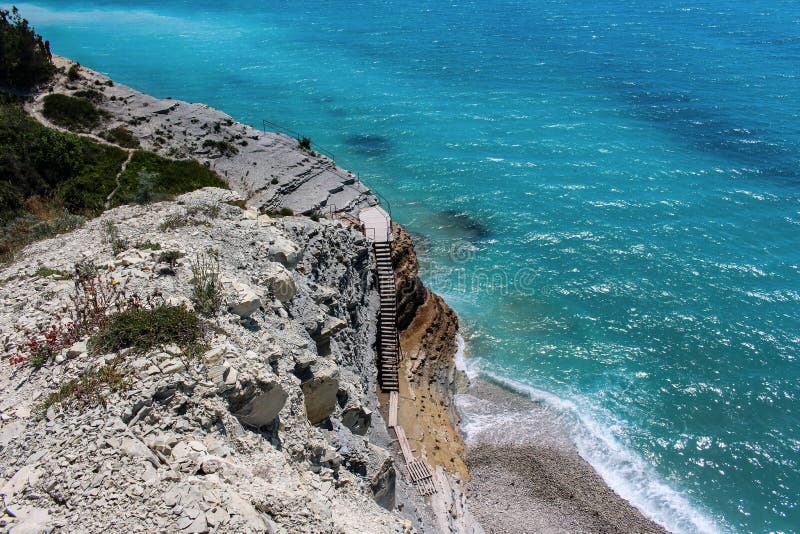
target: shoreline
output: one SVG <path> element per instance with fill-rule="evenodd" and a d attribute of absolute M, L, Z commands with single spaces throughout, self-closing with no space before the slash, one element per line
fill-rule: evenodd
<path fill-rule="evenodd" d="M 488 532 L 502 533 L 573 532 L 638 532 L 663 533 L 668 532 L 614 491 L 602 478 L 595 468 L 580 455 L 559 421 L 556 410 L 478 376 L 470 376 L 470 386 L 456 397 L 456 405 L 461 418 L 466 447 L 466 463 L 473 477 L 464 488 L 473 514 Z"/>

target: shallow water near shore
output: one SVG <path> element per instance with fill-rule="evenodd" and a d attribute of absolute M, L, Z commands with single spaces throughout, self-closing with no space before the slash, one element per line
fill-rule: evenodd
<path fill-rule="evenodd" d="M 365 1 L 343 8 L 341 2 L 59 0 L 21 4 L 22 11 L 54 44 L 54 50 L 154 96 L 205 102 L 257 127 L 266 119 L 304 133 L 336 155 L 337 161 L 390 200 L 394 217 L 420 236 L 425 281 L 457 310 L 470 340 L 469 369 L 515 388 L 550 409 L 581 453 L 617 491 L 668 528 L 681 532 L 795 530 L 800 523 L 800 419 L 796 410 L 800 388 L 800 100 L 800 3 L 784 0 L 673 2 L 530 0 L 449 2 Z"/>

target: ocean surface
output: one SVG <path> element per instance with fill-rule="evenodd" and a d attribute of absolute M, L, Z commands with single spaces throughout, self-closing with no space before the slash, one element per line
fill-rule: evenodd
<path fill-rule="evenodd" d="M 417 235 L 426 281 L 458 311 L 468 343 L 469 367 L 554 407 L 579 449 L 615 489 L 650 516 L 676 532 L 796 532 L 800 526 L 800 2 L 793 0 L 388 0 L 332 1 L 56 0 L 19 4 L 23 12 L 53 43 L 54 50 L 152 95 L 207 103 L 257 127 L 266 119 L 305 133 L 391 201 L 392 215 Z"/>

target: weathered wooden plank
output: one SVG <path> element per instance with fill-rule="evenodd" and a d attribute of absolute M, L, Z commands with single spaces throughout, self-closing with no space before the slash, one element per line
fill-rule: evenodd
<path fill-rule="evenodd" d="M 398 423 L 397 422 L 398 413 L 399 397 L 399 393 L 396 391 L 391 391 L 390 394 L 389 413 L 388 424 L 390 428 L 396 427 Z"/>
<path fill-rule="evenodd" d="M 404 459 L 407 465 L 414 460 L 412 451 L 403 428 L 397 424 L 394 429 L 398 439 Z"/>

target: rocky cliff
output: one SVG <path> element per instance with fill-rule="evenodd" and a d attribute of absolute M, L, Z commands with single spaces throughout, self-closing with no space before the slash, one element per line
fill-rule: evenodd
<path fill-rule="evenodd" d="M 467 513 L 457 481 L 468 477 L 461 458 L 463 448 L 451 407 L 457 318 L 444 302 L 420 283 L 411 237 L 397 226 L 395 256 L 401 312 L 406 390 L 415 401 L 402 405 L 410 440 L 435 464 L 444 490 L 426 503 L 404 479 L 381 414 L 377 392 L 374 347 L 377 304 L 370 245 L 363 235 L 331 214 L 378 202 L 353 176 L 287 136 L 254 130 L 207 106 L 150 97 L 82 67 L 77 81 L 58 76 L 49 90 L 69 94 L 94 90 L 105 120 L 86 136 L 107 143 L 109 131 L 123 127 L 144 147 L 169 157 L 197 159 L 224 176 L 233 190 L 202 189 L 159 204 L 114 208 L 74 232 L 28 246 L 15 262 L 0 268 L 0 491 L 6 507 L 0 528 L 14 533 L 51 531 L 326 532 L 480 531 Z M 191 344 L 175 331 L 132 325 L 140 317 L 179 310 L 198 324 Z M 51 127 L 41 114 L 43 92 L 26 106 L 30 114 Z M 269 217 L 279 207 L 316 217 Z M 102 330 L 121 313 L 116 340 Z"/>
<path fill-rule="evenodd" d="M 0 374 L 2 428 L 0 432 L 2 492 L 8 509 L 5 521 L 19 532 L 38 524 L 73 531 L 243 531 L 392 532 L 403 528 L 403 519 L 379 505 L 392 509 L 396 474 L 391 454 L 368 439 L 373 427 L 383 424 L 374 402 L 373 303 L 368 245 L 362 236 L 336 222 L 293 217 L 276 221 L 228 203 L 238 199 L 231 191 L 207 189 L 151 206 L 115 208 L 76 232 L 29 247 L 26 259 L 0 270 L 0 327 L 4 359 Z M 76 296 L 76 265 L 93 264 L 98 277 L 131 298 L 163 294 L 167 304 L 191 307 L 194 284 L 192 261 L 211 254 L 217 263 L 224 299 L 218 312 L 204 321 L 203 350 L 191 354 L 175 344 L 94 354 L 81 338 L 38 367 L 24 361 L 11 366 L 7 360 L 40 332 L 62 324 Z M 126 385 L 118 389 L 101 382 L 95 401 L 82 391 L 40 412 L 51 393 L 107 367 L 117 361 Z M 113 224 L 125 249 L 112 255 L 107 226 Z M 162 258 L 166 250 L 172 259 L 168 265 Z"/>
<path fill-rule="evenodd" d="M 453 400 L 462 376 L 456 368 L 454 359 L 457 349 L 458 317 L 440 296 L 426 288 L 419 276 L 419 265 L 411 237 L 401 225 L 394 223 L 392 260 L 397 283 L 398 303 L 398 320 L 401 331 L 403 389 L 411 402 L 404 407 L 400 417 L 409 426 L 408 437 L 424 450 L 430 460 L 466 480 L 470 476 L 463 461 L 464 445 L 458 429 L 458 418 Z"/>

